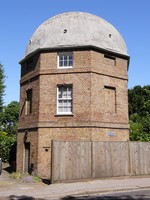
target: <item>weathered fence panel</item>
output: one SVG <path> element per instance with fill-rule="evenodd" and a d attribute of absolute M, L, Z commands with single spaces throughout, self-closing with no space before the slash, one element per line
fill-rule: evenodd
<path fill-rule="evenodd" d="M 142 175 L 150 175 L 150 158 L 149 154 L 150 150 L 150 143 L 142 142 L 101 142 L 103 141 L 95 142 L 86 141 L 78 142 L 62 142 L 53 141 L 52 154 L 52 182 L 70 181 L 74 181 L 84 179 L 95 179 L 105 177 L 109 177 Z"/>
<path fill-rule="evenodd" d="M 150 143 L 146 142 L 131 142 L 130 145 L 130 150 L 131 166 L 131 175 L 145 175 L 150 174 Z"/>
<path fill-rule="evenodd" d="M 91 143 L 89 142 L 60 142 L 54 141 L 56 142 L 53 142 L 52 158 L 53 162 L 52 167 L 52 180 L 53 182 L 60 181 L 87 179 L 91 178 Z"/>
<path fill-rule="evenodd" d="M 129 157 L 128 146 L 128 142 L 93 142 L 93 158 L 92 162 L 93 166 L 92 168 L 93 176 L 92 178 L 111 177 L 120 176 L 124 176 L 129 175 Z"/>

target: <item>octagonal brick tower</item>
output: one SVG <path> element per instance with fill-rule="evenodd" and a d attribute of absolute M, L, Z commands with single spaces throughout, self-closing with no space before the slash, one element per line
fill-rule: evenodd
<path fill-rule="evenodd" d="M 126 45 L 120 33 L 109 23 L 103 19 L 92 14 L 80 12 L 70 12 L 57 15 L 45 21 L 33 34 L 27 46 L 24 57 L 20 62 L 21 66 L 20 95 L 20 115 L 17 141 L 18 139 L 17 150 L 17 170 L 22 171 L 27 171 L 31 170 L 39 176 L 45 178 L 51 178 L 51 140 L 68 141 L 127 141 L 129 137 L 128 112 L 128 98 L 127 91 L 128 77 L 127 72 L 128 68 L 129 58 Z"/>

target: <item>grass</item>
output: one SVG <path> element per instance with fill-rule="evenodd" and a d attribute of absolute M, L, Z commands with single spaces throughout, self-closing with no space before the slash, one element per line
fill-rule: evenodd
<path fill-rule="evenodd" d="M 12 174 L 11 172 L 10 178 L 17 179 L 19 179 L 23 181 L 24 182 L 28 183 L 32 182 L 35 183 L 43 181 L 38 177 L 34 175 L 30 175 L 27 173 L 13 172 Z"/>
<path fill-rule="evenodd" d="M 21 179 L 22 175 L 20 172 L 14 172 L 10 174 L 10 178 L 17 179 Z"/>

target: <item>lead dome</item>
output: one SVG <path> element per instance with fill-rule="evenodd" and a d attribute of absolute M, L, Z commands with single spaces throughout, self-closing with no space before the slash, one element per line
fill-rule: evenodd
<path fill-rule="evenodd" d="M 121 35 L 114 26 L 113 26 L 105 20 L 95 15 L 87 13 L 81 12 L 69 12 L 67 13 L 59 14 L 47 20 L 39 26 L 32 36 L 27 46 L 25 53 L 24 58 L 38 50 L 47 49 L 63 48 L 91 46 L 123 55 L 129 56 L 126 45 Z"/>

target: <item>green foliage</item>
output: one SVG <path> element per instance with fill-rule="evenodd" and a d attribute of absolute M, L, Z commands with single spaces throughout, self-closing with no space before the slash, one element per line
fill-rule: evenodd
<path fill-rule="evenodd" d="M 4 132 L 0 132 L 0 158 L 2 158 L 2 161 L 5 162 L 9 162 L 10 154 L 11 149 L 12 147 L 16 142 L 16 136 L 14 135 L 9 135 Z"/>
<path fill-rule="evenodd" d="M 30 175 L 27 173 L 13 172 L 12 174 L 11 172 L 10 178 L 17 179 L 21 179 L 22 181 L 27 183 L 30 182 L 34 183 L 41 182 L 41 179 L 38 177 L 34 175 Z"/>
<path fill-rule="evenodd" d="M 150 141 L 150 85 L 142 87 L 140 86 L 136 86 L 132 89 L 129 90 L 129 108 L 130 126 L 130 140 L 135 141 Z"/>
<path fill-rule="evenodd" d="M 2 122 L 3 130 L 4 131 L 8 133 L 9 135 L 14 134 L 18 133 L 17 132 L 17 130 L 19 115 L 19 103 L 16 101 L 12 101 L 12 102 L 8 104 L 8 105 L 3 108 Z"/>
<path fill-rule="evenodd" d="M 38 177 L 34 175 L 35 176 L 32 176 L 34 182 L 42 182 L 41 178 Z"/>
<path fill-rule="evenodd" d="M 144 140 L 143 129 L 142 124 L 137 122 L 134 122 L 130 121 L 130 139 L 133 141 L 143 141 Z"/>
<path fill-rule="evenodd" d="M 0 64 L 0 114 L 2 112 L 3 108 L 3 99 L 5 88 L 5 83 L 4 85 L 5 78 L 4 69 L 2 64 Z"/>
<path fill-rule="evenodd" d="M 3 98 L 5 90 L 5 86 L 4 81 L 5 83 L 5 78 L 4 69 L 2 64 L 0 64 L 0 158 L 2 158 L 2 161 L 5 162 L 11 161 L 15 161 L 16 151 L 16 135 L 18 122 L 19 114 L 19 103 L 15 101 L 13 101 L 9 104 L 6 106 L 3 105 Z"/>
<path fill-rule="evenodd" d="M 10 178 L 15 179 L 21 179 L 22 175 L 20 172 L 13 172 L 12 174 L 11 172 Z"/>

